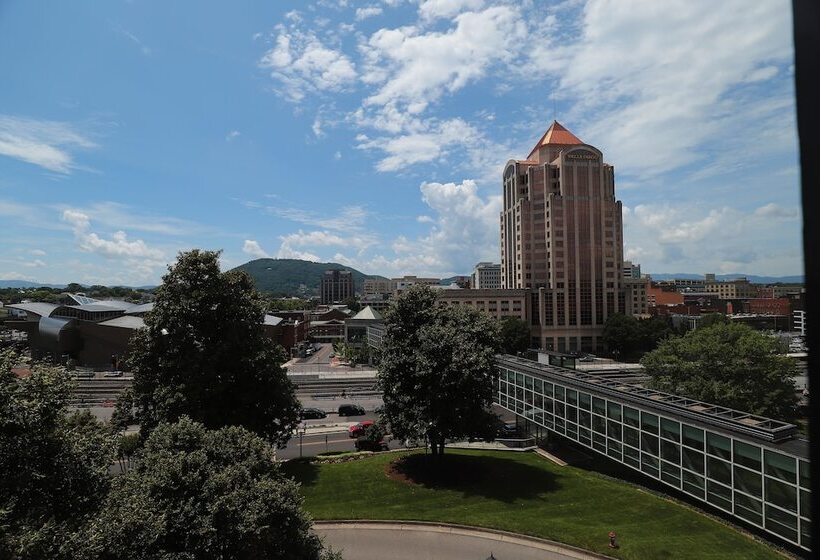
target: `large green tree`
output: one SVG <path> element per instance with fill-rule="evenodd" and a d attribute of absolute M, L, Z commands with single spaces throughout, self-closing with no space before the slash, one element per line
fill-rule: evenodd
<path fill-rule="evenodd" d="M 497 376 L 494 357 L 498 351 L 499 334 L 497 320 L 472 308 L 439 306 L 435 294 L 428 286 L 416 285 L 407 290 L 392 304 L 385 317 L 385 334 L 380 354 L 379 383 L 384 393 L 384 415 L 395 437 L 412 440 L 429 439 L 434 456 L 443 454 L 446 440 L 471 436 L 480 437 L 487 435 L 495 417 L 489 410 Z"/>
<path fill-rule="evenodd" d="M 530 348 L 531 338 L 530 326 L 527 322 L 516 317 L 504 317 L 499 322 L 501 351 L 505 353 L 515 355 L 526 351 Z"/>
<path fill-rule="evenodd" d="M 273 450 L 263 439 L 240 427 L 228 427 L 217 430 L 210 430 L 184 416 L 178 423 L 161 425 L 154 430 L 138 453 L 134 469 L 118 477 L 100 514 L 89 528 L 84 557 L 96 560 L 210 559 L 237 560 L 315 560 L 331 557 L 311 528 L 311 519 L 303 511 L 297 483 L 283 475 L 273 459 Z"/>
<path fill-rule="evenodd" d="M 630 315 L 617 313 L 608 317 L 604 327 L 603 338 L 607 348 L 614 358 L 624 361 L 637 361 L 645 353 L 655 349 L 662 340 L 676 333 L 668 319 L 661 317 L 653 317 L 645 319 L 638 319 Z"/>
<path fill-rule="evenodd" d="M 684 337 L 664 339 L 656 350 L 645 355 L 641 361 L 651 379 L 650 386 L 660 390 L 784 421 L 791 421 L 795 418 L 797 400 L 793 378 L 796 366 L 793 359 L 778 354 L 778 341 L 745 325 L 718 323 L 689 332 Z"/>
<path fill-rule="evenodd" d="M 19 379 L 12 371 L 12 367 L 21 363 L 20 357 L 8 350 L 0 351 L 0 474 L 0 559 L 74 558 L 80 527 L 95 511 L 107 491 L 109 482 L 108 469 L 114 459 L 115 441 L 109 430 L 86 412 L 82 414 L 69 414 L 67 407 L 73 382 L 67 373 L 53 366 L 33 364 L 29 366 L 31 375 Z"/>
<path fill-rule="evenodd" d="M 299 405 L 282 365 L 285 359 L 283 351 L 264 334 L 262 325 L 266 303 L 254 288 L 251 278 L 242 271 L 220 272 L 217 252 L 194 250 L 179 255 L 157 290 L 154 308 L 145 318 L 145 328 L 138 331 L 132 339 L 129 363 L 134 374 L 133 397 L 139 423 L 144 435 L 161 422 L 174 422 L 185 414 L 211 428 L 233 425 L 243 426 L 274 443 L 285 443 L 298 422 Z"/>

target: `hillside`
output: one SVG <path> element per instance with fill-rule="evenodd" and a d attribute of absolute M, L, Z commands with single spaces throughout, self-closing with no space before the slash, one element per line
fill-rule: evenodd
<path fill-rule="evenodd" d="M 721 281 L 731 280 L 740 277 L 746 277 L 750 283 L 761 284 L 771 284 L 775 283 L 788 284 L 801 284 L 805 282 L 804 276 L 800 275 L 775 277 L 776 276 L 760 276 L 756 275 L 735 273 L 736 274 L 716 274 L 716 280 Z M 685 279 L 703 280 L 705 276 L 701 274 L 683 273 L 649 273 L 653 280 L 662 280 Z"/>
<path fill-rule="evenodd" d="M 355 269 L 336 263 L 320 263 L 295 259 L 279 259 L 263 258 L 251 261 L 235 268 L 235 270 L 244 270 L 253 278 L 257 289 L 263 292 L 279 295 L 297 296 L 302 295 L 318 295 L 321 281 L 321 277 L 325 270 L 333 269 L 350 270 L 353 274 L 355 292 L 362 292 L 364 280 L 368 278 L 385 279 L 381 276 L 367 275 Z M 300 287 L 303 283 L 306 288 L 306 294 L 300 293 Z"/>

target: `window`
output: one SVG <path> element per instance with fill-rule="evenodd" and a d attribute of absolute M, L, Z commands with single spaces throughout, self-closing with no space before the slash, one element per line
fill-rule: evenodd
<path fill-rule="evenodd" d="M 792 483 L 796 483 L 796 464 L 795 459 L 773 451 L 765 450 L 764 454 L 765 470 L 766 474 Z"/>
<path fill-rule="evenodd" d="M 727 487 L 707 479 L 707 501 L 710 503 L 730 512 L 732 511 L 732 505 L 731 501 L 732 495 L 731 490 Z"/>
<path fill-rule="evenodd" d="M 683 490 L 684 490 L 703 499 L 705 486 L 705 480 L 703 477 L 684 471 L 682 472 L 683 480 Z"/>
<path fill-rule="evenodd" d="M 797 537 L 797 518 L 794 516 L 780 510 L 768 506 L 764 509 L 766 514 L 765 525 L 766 529 L 770 530 L 784 537 L 789 540 L 796 541 Z"/>
<path fill-rule="evenodd" d="M 750 471 L 742 467 L 735 465 L 734 468 L 734 488 L 756 497 L 762 497 L 762 478 L 760 474 L 755 472 Z"/>
<path fill-rule="evenodd" d="M 665 418 L 661 418 L 661 432 L 662 436 L 668 439 L 672 440 L 676 442 L 680 442 L 680 425 L 678 422 L 670 420 Z"/>
<path fill-rule="evenodd" d="M 624 422 L 629 425 L 636 427 L 640 427 L 639 415 L 639 411 L 630 407 L 624 406 L 623 411 Z"/>
<path fill-rule="evenodd" d="M 761 448 L 736 440 L 734 440 L 734 462 L 745 466 L 757 471 L 761 471 Z"/>
<path fill-rule="evenodd" d="M 762 518 L 763 506 L 760 501 L 746 496 L 742 494 L 735 492 L 734 496 L 735 500 L 735 514 L 744 519 L 757 525 L 762 525 Z"/>
<path fill-rule="evenodd" d="M 657 435 L 658 431 L 658 416 L 644 412 L 641 412 L 641 426 L 643 431 L 652 433 Z"/>
<path fill-rule="evenodd" d="M 765 497 L 766 501 L 785 509 L 795 512 L 797 511 L 797 495 L 795 487 L 779 481 L 767 477 L 765 483 Z"/>
<path fill-rule="evenodd" d="M 674 443 L 661 439 L 661 457 L 666 460 L 674 463 L 678 465 L 681 463 L 680 446 Z"/>
<path fill-rule="evenodd" d="M 731 447 L 729 438 L 711 432 L 707 432 L 707 452 L 727 460 L 731 460 Z"/>
<path fill-rule="evenodd" d="M 704 448 L 704 430 L 690 426 L 683 424 L 683 443 L 693 448 L 703 450 Z"/>
<path fill-rule="evenodd" d="M 707 476 L 712 479 L 727 485 L 731 485 L 732 481 L 732 474 L 728 463 L 714 457 L 708 456 L 707 459 Z"/>
<path fill-rule="evenodd" d="M 609 418 L 619 421 L 621 420 L 621 405 L 613 402 L 607 402 L 607 414 Z"/>
<path fill-rule="evenodd" d="M 645 433 L 641 433 L 641 450 L 646 453 L 650 453 L 655 456 L 659 456 L 658 447 L 658 437 L 650 435 Z"/>
<path fill-rule="evenodd" d="M 602 416 L 606 416 L 606 401 L 598 397 L 592 396 L 592 408 L 593 412 Z"/>

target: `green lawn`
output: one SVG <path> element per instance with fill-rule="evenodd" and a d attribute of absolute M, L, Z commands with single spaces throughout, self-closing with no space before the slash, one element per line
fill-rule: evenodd
<path fill-rule="evenodd" d="M 616 557 L 642 560 L 676 558 L 717 559 L 783 559 L 775 550 L 703 515 L 623 483 L 608 480 L 589 472 L 571 467 L 559 467 L 534 454 L 482 451 L 447 450 L 445 475 L 434 479 L 426 467 L 424 454 L 410 454 L 403 470 L 415 479 L 415 484 L 388 477 L 389 463 L 407 455 L 383 454 L 340 464 L 286 463 L 285 470 L 301 482 L 308 511 L 317 519 L 384 519 L 438 521 L 496 528 L 555 540 Z M 607 547 L 607 533 L 616 530 L 621 548 L 613 551 Z"/>

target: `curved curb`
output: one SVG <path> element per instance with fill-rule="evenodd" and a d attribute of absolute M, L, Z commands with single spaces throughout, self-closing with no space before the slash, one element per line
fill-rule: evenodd
<path fill-rule="evenodd" d="M 332 530 L 339 529 L 353 528 L 402 531 L 419 531 L 460 535 L 510 543 L 546 551 L 559 553 L 580 560 L 612 560 L 612 557 L 599 554 L 577 547 L 549 540 L 496 529 L 438 522 L 371 520 L 334 520 L 314 521 L 314 527 Z"/>

